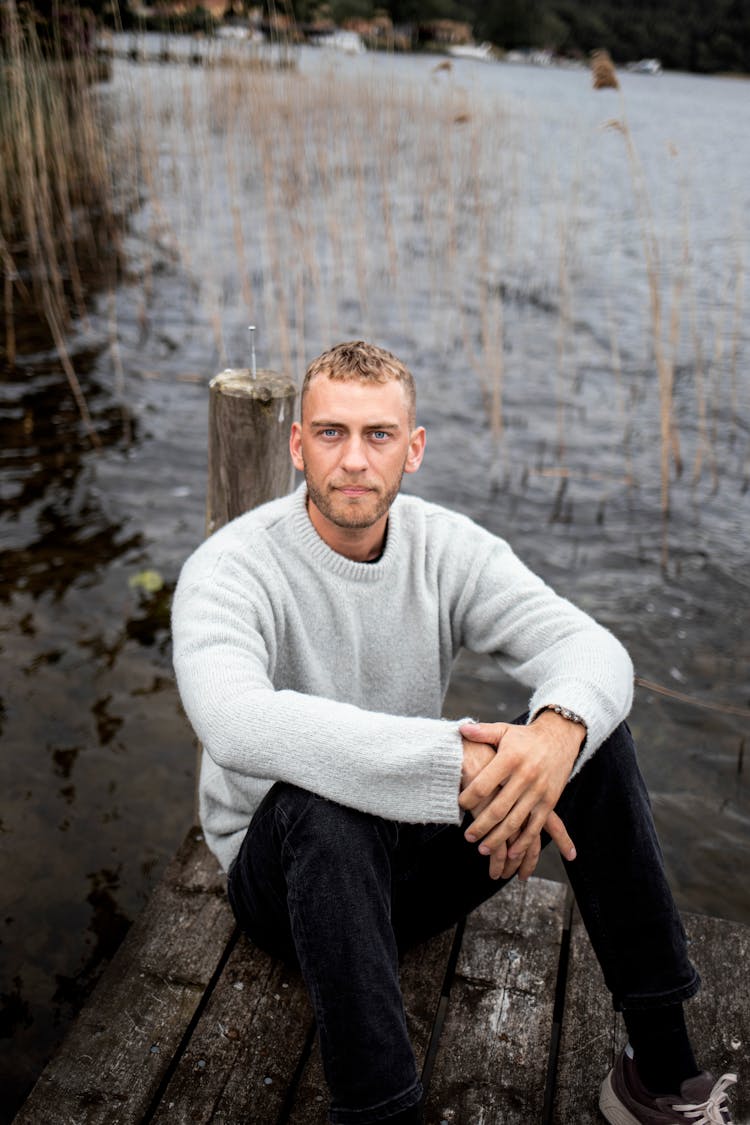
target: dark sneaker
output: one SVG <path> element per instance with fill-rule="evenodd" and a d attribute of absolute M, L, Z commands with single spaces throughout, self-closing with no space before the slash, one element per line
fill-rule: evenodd
<path fill-rule="evenodd" d="M 682 1083 L 679 1094 L 654 1097 L 643 1086 L 637 1074 L 629 1045 L 620 1055 L 602 1084 L 599 1105 L 602 1114 L 611 1125 L 672 1125 L 677 1122 L 686 1125 L 733 1125 L 726 1094 L 727 1088 L 737 1080 L 736 1074 L 725 1074 L 717 1081 L 706 1071 Z"/>

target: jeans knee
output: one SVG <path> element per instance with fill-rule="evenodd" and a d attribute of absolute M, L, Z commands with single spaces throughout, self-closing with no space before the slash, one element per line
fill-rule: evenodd
<path fill-rule="evenodd" d="M 630 728 L 624 720 L 617 726 L 594 754 L 592 761 L 598 761 L 600 768 L 609 772 L 613 771 L 620 776 L 640 776 L 635 744 Z"/>
<path fill-rule="evenodd" d="M 647 790 L 638 763 L 634 741 L 627 723 L 621 722 L 571 780 L 563 793 L 557 810 L 564 820 L 576 809 L 589 820 L 593 809 L 608 807 L 613 801 L 617 807 L 628 806 L 649 807 Z"/>
<path fill-rule="evenodd" d="M 316 850 L 331 853 L 341 852 L 366 854 L 384 845 L 389 850 L 397 841 L 398 829 L 395 823 L 338 803 L 290 784 L 281 782 L 274 785 L 268 795 L 279 813 L 287 835 L 297 840 L 303 838 L 314 844 Z"/>

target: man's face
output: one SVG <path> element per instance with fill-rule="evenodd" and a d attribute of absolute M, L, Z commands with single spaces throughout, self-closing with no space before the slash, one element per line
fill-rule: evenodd
<path fill-rule="evenodd" d="M 384 526 L 388 511 L 399 490 L 403 472 L 416 472 L 421 462 L 424 449 L 424 429 L 410 430 L 407 403 L 402 383 L 392 380 L 378 385 L 356 381 L 335 381 L 318 375 L 306 390 L 302 423 L 293 423 L 290 446 L 294 466 L 305 474 L 310 501 L 322 518 L 322 527 L 313 519 L 324 539 L 326 523 L 341 530 L 370 528 L 382 520 Z"/>

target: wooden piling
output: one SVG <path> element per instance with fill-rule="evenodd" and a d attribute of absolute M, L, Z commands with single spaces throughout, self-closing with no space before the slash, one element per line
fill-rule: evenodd
<path fill-rule="evenodd" d="M 289 430 L 293 419 L 296 388 L 291 379 L 270 369 L 259 369 L 254 373 L 244 369 L 225 369 L 210 382 L 206 532 L 207 537 L 236 517 L 263 503 L 287 494 L 292 486 L 293 470 L 288 445 Z M 202 749 L 198 743 L 196 767 L 195 814 L 198 819 L 198 794 Z"/>
<path fill-rule="evenodd" d="M 206 517 L 206 534 L 211 534 L 232 519 L 265 502 L 284 495 L 291 489 L 293 473 L 288 447 L 288 436 L 293 415 L 296 387 L 289 378 L 271 370 L 259 369 L 254 378 L 249 369 L 228 369 L 215 376 L 210 385 L 209 418 L 208 479 Z"/>

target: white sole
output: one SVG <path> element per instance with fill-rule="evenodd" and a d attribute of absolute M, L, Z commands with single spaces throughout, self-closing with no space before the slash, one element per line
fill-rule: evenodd
<path fill-rule="evenodd" d="M 624 1107 L 618 1098 L 612 1086 L 611 1079 L 611 1070 L 602 1084 L 599 1100 L 599 1109 L 610 1125 L 642 1125 L 639 1121 Z"/>

